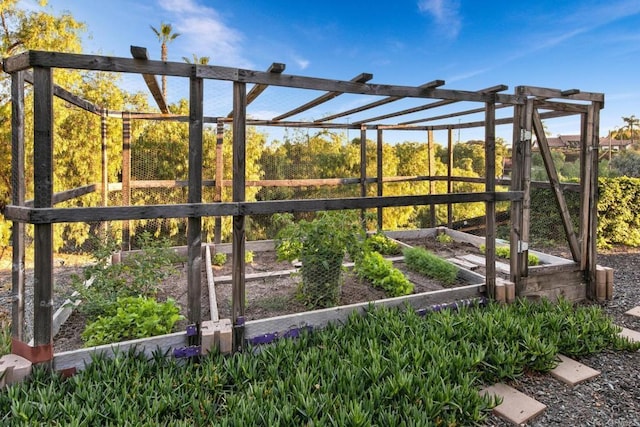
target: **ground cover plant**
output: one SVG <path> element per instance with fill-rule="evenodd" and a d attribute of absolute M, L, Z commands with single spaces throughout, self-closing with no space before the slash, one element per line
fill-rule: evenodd
<path fill-rule="evenodd" d="M 496 402 L 491 396 L 481 397 L 477 392 L 486 384 L 518 377 L 528 371 L 546 371 L 556 366 L 558 353 L 573 356 L 597 353 L 605 349 L 637 351 L 640 344 L 631 344 L 617 335 L 619 328 L 596 306 L 575 306 L 563 300 L 556 304 L 519 301 L 512 305 L 489 304 L 486 308 L 461 308 L 458 313 L 449 309 L 420 316 L 415 312 L 371 307 L 366 315 L 354 315 L 342 326 L 330 326 L 324 330 L 302 334 L 301 338 L 280 340 L 274 344 L 226 357 L 215 354 L 185 363 L 157 353 L 151 361 L 139 353 L 120 354 L 114 361 L 96 357 L 87 369 L 66 380 L 38 367 L 29 381 L 0 391 L 0 422 L 4 425 L 90 425 L 138 423 L 142 425 L 324 425 L 333 426 L 358 425 L 464 426 L 481 424 Z"/>
<path fill-rule="evenodd" d="M 371 250 L 365 250 L 363 254 L 356 260 L 354 270 L 357 276 L 370 282 L 372 286 L 383 289 L 387 295 L 394 297 L 412 294 L 414 286 L 401 271 L 394 267 L 391 261 L 387 260 L 378 252 Z"/>

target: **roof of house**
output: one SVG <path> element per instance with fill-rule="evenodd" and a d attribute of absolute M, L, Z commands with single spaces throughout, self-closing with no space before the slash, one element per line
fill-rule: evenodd
<path fill-rule="evenodd" d="M 547 138 L 548 144 L 550 148 L 561 149 L 579 149 L 580 145 L 580 134 L 576 135 L 559 135 L 556 137 L 551 137 Z M 601 137 L 599 141 L 599 145 L 606 147 L 626 147 L 631 145 L 632 141 L 628 139 L 619 140 L 607 137 Z"/>

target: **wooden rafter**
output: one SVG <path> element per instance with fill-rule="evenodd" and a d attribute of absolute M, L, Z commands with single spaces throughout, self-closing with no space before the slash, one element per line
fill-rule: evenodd
<path fill-rule="evenodd" d="M 354 122 L 355 125 L 358 125 L 400 116 L 443 106 L 458 102 L 458 100 L 445 99 L 420 106 L 407 109 L 371 118 Z M 476 91 L 479 94 L 485 95 L 486 94 L 493 94 L 508 89 L 508 86 L 504 85 L 498 85 Z"/>
<path fill-rule="evenodd" d="M 390 103 L 404 98 L 406 97 L 394 96 L 389 96 L 377 101 L 339 113 L 315 120 L 314 123 L 324 122 L 356 113 L 360 112 Z M 423 89 L 434 88 L 439 87 L 445 84 L 445 80 L 435 80 L 419 86 L 419 88 L 425 88 Z"/>
<path fill-rule="evenodd" d="M 290 111 L 273 118 L 274 121 L 278 121 L 283 119 L 297 114 L 310 109 L 321 104 L 330 100 L 344 93 L 340 91 L 330 91 L 312 100 L 305 104 Z M 358 83 L 364 83 L 372 79 L 373 75 L 369 73 L 362 73 L 350 80 L 351 82 Z"/>
<path fill-rule="evenodd" d="M 399 123 L 401 125 L 406 125 L 438 120 L 450 118 L 484 112 L 485 108 L 483 107 L 474 109 L 436 116 L 434 116 L 427 118 L 413 120 Z M 495 106 L 495 109 L 499 109 L 513 106 L 509 104 L 499 104 Z"/>
<path fill-rule="evenodd" d="M 254 101 L 269 85 L 267 84 L 255 84 L 250 90 L 246 97 L 247 106 Z M 281 74 L 285 69 L 286 65 L 282 63 L 272 63 L 270 67 L 267 70 L 267 72 L 278 74 Z M 233 111 L 228 113 L 227 118 L 233 118 Z"/>
<path fill-rule="evenodd" d="M 143 78 L 149 89 L 159 108 L 161 112 L 165 114 L 169 114 L 169 110 L 155 75 L 153 74 L 142 74 Z M 146 48 L 137 46 L 130 46 L 130 50 L 133 58 L 137 60 L 149 60 L 147 50 Z"/>

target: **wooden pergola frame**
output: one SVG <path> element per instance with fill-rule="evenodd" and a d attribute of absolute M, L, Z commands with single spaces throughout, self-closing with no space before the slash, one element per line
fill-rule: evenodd
<path fill-rule="evenodd" d="M 64 222 L 107 221 L 162 218 L 188 218 L 188 320 L 200 325 L 202 242 L 201 219 L 207 216 L 233 216 L 233 290 L 232 311 L 235 347 L 244 343 L 245 219 L 246 215 L 328 210 L 377 208 L 379 224 L 382 219 L 382 208 L 396 206 L 449 204 L 448 219 L 452 220 L 451 203 L 484 202 L 486 206 L 486 292 L 490 298 L 494 296 L 496 280 L 495 259 L 496 232 L 495 211 L 496 201 L 511 202 L 511 254 L 511 280 L 515 283 L 517 295 L 528 296 L 528 254 L 531 175 L 531 136 L 536 135 L 561 216 L 578 276 L 584 280 L 585 298 L 595 299 L 597 203 L 597 159 L 600 109 L 604 107 L 604 94 L 520 86 L 511 94 L 501 93 L 509 88 L 500 85 L 476 91 L 443 89 L 444 81 L 436 80 L 417 87 L 368 83 L 374 76 L 364 73 L 348 81 L 325 79 L 284 74 L 284 65 L 275 63 L 265 72 L 218 66 L 147 60 L 145 51 L 132 47 L 134 59 L 40 51 L 30 51 L 4 59 L 4 71 L 12 75 L 12 202 L 5 210 L 5 217 L 13 222 L 13 350 L 35 362 L 47 362 L 53 360 L 52 331 L 53 252 L 52 224 Z M 55 96 L 102 118 L 103 163 L 106 164 L 106 117 L 117 117 L 123 120 L 123 140 L 127 142 L 130 119 L 178 120 L 189 123 L 189 169 L 187 182 L 169 184 L 188 187 L 188 203 L 169 205 L 129 206 L 125 196 L 123 206 L 106 206 L 109 187 L 120 184 L 124 194 L 128 194 L 133 183 L 109 184 L 104 166 L 102 182 L 53 194 L 53 100 Z M 249 202 L 244 199 L 247 185 L 268 184 L 264 181 L 248 182 L 245 178 L 245 159 L 246 127 L 250 125 L 359 130 L 361 137 L 361 174 L 355 181 L 360 184 L 361 196 L 353 198 Z M 448 194 L 436 194 L 432 185 L 430 194 L 407 196 L 383 196 L 383 183 L 394 179 L 382 176 L 382 135 L 388 130 L 410 130 L 427 132 L 429 147 L 433 145 L 433 130 L 448 131 L 448 176 L 434 176 L 430 161 L 428 177 L 401 177 L 406 180 L 447 180 Z M 53 83 L 53 68 L 60 68 L 142 74 L 163 113 L 114 112 L 86 101 Z M 574 230 L 553 162 L 542 124 L 543 119 L 577 114 L 581 116 L 582 138 L 580 187 L 581 202 L 580 229 Z M 454 181 L 474 180 L 452 177 L 453 129 L 485 127 L 485 191 L 475 193 L 452 193 Z M 205 123 L 217 124 L 218 147 L 221 151 L 223 125 L 230 124 L 233 134 L 233 193 L 232 202 L 221 202 L 222 168 L 217 166 L 215 182 L 202 182 L 203 128 Z M 324 91 L 322 95 L 296 108 L 267 120 L 249 120 L 245 109 L 269 86 Z M 34 346 L 23 343 L 24 299 L 24 225 L 34 224 L 35 233 Z M 311 122 L 283 120 L 347 93 L 384 96 L 379 100 Z M 24 100 L 25 83 L 33 84 L 34 95 L 34 200 L 25 201 Z M 158 97 L 156 74 L 189 78 L 189 116 L 168 115 L 166 101 Z M 233 110 L 223 117 L 205 117 L 203 86 L 208 79 L 233 82 Z M 495 176 L 495 128 L 502 124 L 513 124 L 512 177 L 510 181 L 498 181 Z M 404 98 L 425 99 L 425 105 L 378 115 L 348 124 L 332 123 L 334 119 L 389 104 Z M 477 102 L 480 107 L 402 122 L 401 116 L 463 102 Z M 55 208 L 55 203 L 95 191 L 102 191 L 103 207 Z M 366 131 L 377 131 L 378 173 L 375 179 L 366 175 Z M 432 121 L 446 119 L 484 112 L 484 121 L 428 125 Z M 214 203 L 202 203 L 202 187 L 215 184 L 217 197 Z M 513 117 L 496 119 L 496 109 L 513 108 Z M 377 197 L 366 197 L 367 183 L 377 183 Z M 497 184 L 510 183 L 510 191 L 495 191 Z M 398 124 L 381 123 L 389 118 L 399 118 Z M 123 177 L 128 173 L 126 159 L 123 164 Z M 326 183 L 346 182 L 350 179 L 336 179 Z M 289 185 L 272 181 L 267 185 Z"/>

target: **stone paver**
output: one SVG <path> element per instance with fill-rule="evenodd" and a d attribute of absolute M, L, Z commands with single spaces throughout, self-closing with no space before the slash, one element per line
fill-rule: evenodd
<path fill-rule="evenodd" d="M 571 386 L 574 386 L 580 383 L 600 375 L 600 371 L 594 369 L 582 364 L 579 362 L 562 355 L 558 355 L 562 362 L 550 372 L 553 377 Z"/>
<path fill-rule="evenodd" d="M 625 314 L 637 317 L 640 317 L 640 306 L 637 306 L 625 312 Z"/>
<path fill-rule="evenodd" d="M 503 398 L 502 403 L 494 408 L 494 413 L 504 419 L 514 424 L 518 425 L 526 423 L 539 415 L 546 409 L 546 405 L 539 402 L 527 395 L 503 383 L 498 383 L 482 390 L 481 394 L 488 394 L 497 395 Z"/>
<path fill-rule="evenodd" d="M 619 335 L 620 335 L 629 339 L 630 341 L 635 342 L 640 342 L 640 332 L 626 328 L 622 328 L 622 330 Z"/>

